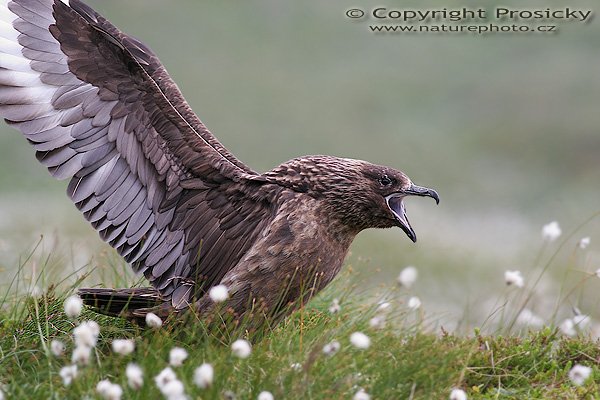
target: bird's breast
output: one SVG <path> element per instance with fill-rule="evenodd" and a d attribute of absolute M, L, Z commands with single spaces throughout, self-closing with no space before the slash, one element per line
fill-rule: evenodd
<path fill-rule="evenodd" d="M 300 196 L 281 205 L 272 221 L 266 229 L 261 239 L 257 241 L 242 260 L 223 278 L 223 283 L 232 289 L 240 299 L 247 303 L 248 296 L 263 299 L 268 303 L 274 302 L 284 294 L 288 302 L 294 302 L 301 297 L 306 300 L 323 288 L 336 276 L 340 269 L 355 234 L 329 219 L 321 210 L 317 200 Z"/>

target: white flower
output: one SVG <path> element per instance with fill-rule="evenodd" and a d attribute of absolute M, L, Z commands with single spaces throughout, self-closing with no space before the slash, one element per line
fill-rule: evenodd
<path fill-rule="evenodd" d="M 371 398 L 371 397 L 365 390 L 361 388 L 358 392 L 357 391 L 353 397 L 353 400 L 370 400 Z"/>
<path fill-rule="evenodd" d="M 60 357 L 64 353 L 65 349 L 65 346 L 63 342 L 59 340 L 55 339 L 53 340 L 52 340 L 50 345 L 51 351 L 56 357 Z"/>
<path fill-rule="evenodd" d="M 585 382 L 591 375 L 592 369 L 589 367 L 577 364 L 570 370 L 568 375 L 573 384 L 577 386 L 582 386 Z"/>
<path fill-rule="evenodd" d="M 165 385 L 159 388 L 162 393 L 165 397 L 170 400 L 175 399 L 182 399 L 185 391 L 185 388 L 183 384 L 180 380 L 176 379 L 166 383 Z"/>
<path fill-rule="evenodd" d="M 507 285 L 513 285 L 520 288 L 524 286 L 524 279 L 520 271 L 516 270 L 512 271 L 511 270 L 507 270 L 504 274 L 504 278 Z"/>
<path fill-rule="evenodd" d="M 361 332 L 353 332 L 350 337 L 350 341 L 352 345 L 359 349 L 368 349 L 371 343 L 370 339 L 368 336 Z"/>
<path fill-rule="evenodd" d="M 143 371 L 137 364 L 131 363 L 126 366 L 126 375 L 128 382 L 129 387 L 135 390 L 140 389 L 143 385 L 144 380 L 143 379 Z"/>
<path fill-rule="evenodd" d="M 336 352 L 340 350 L 341 346 L 341 344 L 337 341 L 332 341 L 324 346 L 322 350 L 325 355 L 330 356 L 334 355 Z"/>
<path fill-rule="evenodd" d="M 214 378 L 214 369 L 212 365 L 208 363 L 203 363 L 200 367 L 196 368 L 194 372 L 194 382 L 199 388 L 203 389 L 207 388 L 211 386 Z"/>
<path fill-rule="evenodd" d="M 154 378 L 156 385 L 163 395 L 169 400 L 182 400 L 186 398 L 184 394 L 184 386 L 182 382 L 178 380 L 173 370 L 169 367 L 164 369 Z"/>
<path fill-rule="evenodd" d="M 544 240 L 550 242 L 554 241 L 560 237 L 562 233 L 562 231 L 557 221 L 553 221 L 543 226 L 542 232 L 542 236 Z"/>
<path fill-rule="evenodd" d="M 269 392 L 267 391 L 263 391 L 258 395 L 257 400 L 274 400 L 274 396 Z"/>
<path fill-rule="evenodd" d="M 100 331 L 100 327 L 97 322 L 96 322 L 92 320 L 88 320 L 90 321 L 86 321 L 85 324 L 92 333 L 92 334 L 96 336 L 96 339 L 99 335 Z"/>
<path fill-rule="evenodd" d="M 585 237 L 581 239 L 580 240 L 578 243 L 579 248 L 582 249 L 586 249 L 589 245 L 591 241 L 590 237 Z"/>
<path fill-rule="evenodd" d="M 575 315 L 572 319 L 574 326 L 581 330 L 585 330 L 589 325 L 591 321 L 591 317 L 589 315 L 581 314 L 577 314 L 579 315 Z"/>
<path fill-rule="evenodd" d="M 575 325 L 572 319 L 566 319 L 560 324 L 559 328 L 561 332 L 565 335 L 572 337 L 577 335 L 577 333 L 575 329 Z"/>
<path fill-rule="evenodd" d="M 163 322 L 162 321 L 160 317 L 153 313 L 148 313 L 145 318 L 146 325 L 150 328 L 156 329 L 161 327 Z"/>
<path fill-rule="evenodd" d="M 332 314 L 335 314 L 341 311 L 341 307 L 339 303 L 339 299 L 335 298 L 334 298 L 329 308 L 329 312 Z"/>
<path fill-rule="evenodd" d="M 188 354 L 186 350 L 182 348 L 178 347 L 172 348 L 169 354 L 169 364 L 172 366 L 177 367 L 182 365 L 185 360 L 188 356 Z"/>
<path fill-rule="evenodd" d="M 369 320 L 369 326 L 374 329 L 382 329 L 385 327 L 386 319 L 384 315 L 377 315 L 375 316 Z"/>
<path fill-rule="evenodd" d="M 99 331 L 99 327 L 97 323 L 93 321 L 87 321 L 83 322 L 75 328 L 74 327 L 73 333 L 74 339 L 76 346 L 81 347 L 88 347 L 90 348 L 95 347 L 98 339 Z"/>
<path fill-rule="evenodd" d="M 252 350 L 251 345 L 247 340 L 239 339 L 232 343 L 231 348 L 234 355 L 240 358 L 244 359 L 250 356 Z"/>
<path fill-rule="evenodd" d="M 414 296 L 409 298 L 407 305 L 411 310 L 416 310 L 420 308 L 422 303 L 421 304 L 421 300 L 418 297 Z"/>
<path fill-rule="evenodd" d="M 455 388 L 451 391 L 449 398 L 449 400 L 467 400 L 467 397 L 466 392 L 461 389 Z"/>
<path fill-rule="evenodd" d="M 59 374 L 62 379 L 65 386 L 69 386 L 76 377 L 77 377 L 78 369 L 77 365 L 73 364 L 73 365 L 62 367 L 59 373 Z"/>
<path fill-rule="evenodd" d="M 72 354 L 72 363 L 82 365 L 88 365 L 90 361 L 92 352 L 92 348 L 84 345 L 80 345 L 75 347 Z"/>
<path fill-rule="evenodd" d="M 228 299 L 229 295 L 227 287 L 224 285 L 219 285 L 212 287 L 209 291 L 209 296 L 212 301 L 216 303 L 220 303 L 223 302 Z"/>
<path fill-rule="evenodd" d="M 163 387 L 169 382 L 177 379 L 177 378 L 173 370 L 169 367 L 168 367 L 164 369 L 154 378 L 156 385 L 159 389 Z"/>
<path fill-rule="evenodd" d="M 134 351 L 135 347 L 135 343 L 133 339 L 115 339 L 112 343 L 112 350 L 116 353 L 122 355 L 126 355 L 130 354 Z"/>
<path fill-rule="evenodd" d="M 377 306 L 376 311 L 376 312 L 381 313 L 386 313 L 390 311 L 391 307 L 391 303 L 387 302 L 382 302 Z"/>
<path fill-rule="evenodd" d="M 43 291 L 36 285 L 32 287 L 29 293 L 29 294 L 31 297 L 36 299 L 42 297 L 43 295 Z"/>
<path fill-rule="evenodd" d="M 76 295 L 72 295 L 65 300 L 64 305 L 64 310 L 66 315 L 70 318 L 77 318 L 81 313 L 83 306 L 83 302 L 81 298 Z"/>
<path fill-rule="evenodd" d="M 222 395 L 224 400 L 235 400 L 236 398 L 236 397 L 235 393 L 229 390 L 225 390 Z"/>
<path fill-rule="evenodd" d="M 596 277 L 600 278 L 600 269 L 597 269 L 595 272 Z"/>
<path fill-rule="evenodd" d="M 401 271 L 397 279 L 398 283 L 402 286 L 407 288 L 411 288 L 416 281 L 418 276 L 418 270 L 413 266 L 408 266 Z"/>
<path fill-rule="evenodd" d="M 294 363 L 290 365 L 290 367 L 291 369 L 297 372 L 301 371 L 303 368 L 302 364 L 298 363 Z"/>
<path fill-rule="evenodd" d="M 103 380 L 99 382 L 96 387 L 96 390 L 100 396 L 107 400 L 120 400 L 122 396 L 123 392 L 121 387 L 117 384 L 113 384 L 108 380 Z"/>
<path fill-rule="evenodd" d="M 517 318 L 517 323 L 521 325 L 528 326 L 534 328 L 540 328 L 544 326 L 544 320 L 540 317 L 535 314 L 529 309 L 523 309 Z"/>

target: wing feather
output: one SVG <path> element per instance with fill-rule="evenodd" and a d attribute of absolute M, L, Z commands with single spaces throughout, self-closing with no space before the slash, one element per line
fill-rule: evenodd
<path fill-rule="evenodd" d="M 217 282 L 241 259 L 269 221 L 274 205 L 256 194 L 246 183 L 262 181 L 259 175 L 238 160 L 218 142 L 192 111 L 156 56 L 142 43 L 124 34 L 79 0 L 0 0 L 0 116 L 23 133 L 37 151 L 36 157 L 58 179 L 70 179 L 67 194 L 103 239 L 113 246 L 138 272 L 142 272 L 162 294 L 178 306 L 185 305 L 192 294 L 200 295 Z"/>

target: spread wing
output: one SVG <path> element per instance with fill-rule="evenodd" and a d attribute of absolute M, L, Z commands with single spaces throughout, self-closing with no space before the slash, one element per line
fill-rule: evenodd
<path fill-rule="evenodd" d="M 272 214 L 272 193 L 261 177 L 230 154 L 205 127 L 192 111 L 158 59 L 145 45 L 121 32 L 90 8 L 78 0 L 0 0 L 0 116 L 23 133 L 36 150 L 37 159 L 58 179 L 70 178 L 68 195 L 104 240 L 112 246 L 175 305 L 184 304 L 193 290 L 203 292 L 216 283 L 237 263 L 255 240 Z"/>

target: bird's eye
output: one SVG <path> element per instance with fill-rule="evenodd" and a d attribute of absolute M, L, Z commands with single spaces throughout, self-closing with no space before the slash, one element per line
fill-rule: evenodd
<path fill-rule="evenodd" d="M 388 186 L 392 184 L 392 181 L 386 174 L 379 179 L 379 183 L 383 186 Z"/>

